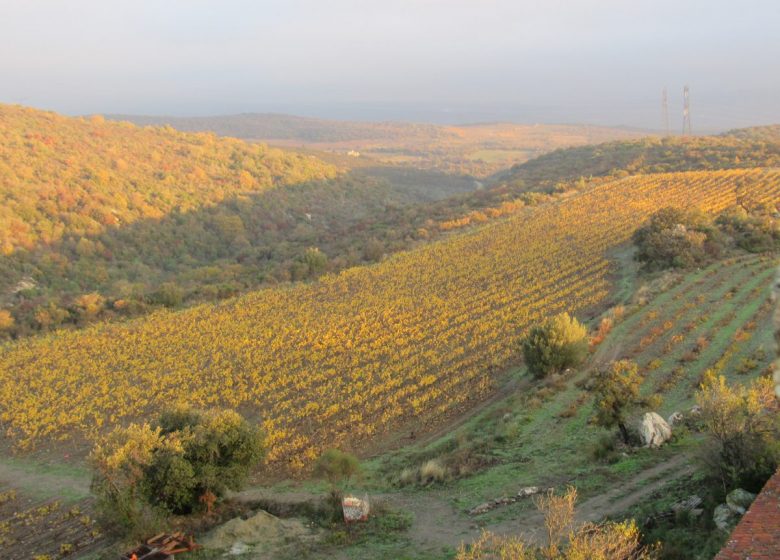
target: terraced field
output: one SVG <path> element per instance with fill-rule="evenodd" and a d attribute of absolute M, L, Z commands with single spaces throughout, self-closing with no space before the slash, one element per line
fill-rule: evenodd
<path fill-rule="evenodd" d="M 771 288 L 780 260 L 758 256 L 748 256 L 725 260 L 689 274 L 676 274 L 626 308 L 626 313 L 590 359 L 586 370 L 567 380 L 566 384 L 553 392 L 542 386 L 511 399 L 497 410 L 509 419 L 499 422 L 501 431 L 514 434 L 492 450 L 497 466 L 457 483 L 458 504 L 466 508 L 492 497 L 514 494 L 523 485 L 559 484 L 562 479 L 576 484 L 584 495 L 603 489 L 605 484 L 626 480 L 647 466 L 677 455 L 693 442 L 680 441 L 669 449 L 637 454 L 607 466 L 595 466 L 589 451 L 604 431 L 588 424 L 593 413 L 591 393 L 583 386 L 590 373 L 616 359 L 632 359 L 638 363 L 643 377 L 642 391 L 646 394 L 657 393 L 663 398 L 659 413 L 665 417 L 675 411 L 686 410 L 695 404 L 694 393 L 706 369 L 714 369 L 732 381 L 746 382 L 770 369 L 775 350 L 773 338 Z M 500 413 L 495 411 L 485 418 L 476 420 L 471 429 L 494 418 Z M 528 403 L 537 399 L 542 402 L 529 409 Z M 750 368 L 741 365 L 750 357 Z"/>
<path fill-rule="evenodd" d="M 0 485 L 0 548 L 6 557 L 22 560 L 53 559 L 74 555 L 79 556 L 87 552 L 105 547 L 107 541 L 94 518 L 89 502 L 65 503 L 61 500 L 49 499 L 39 500 L 23 494 L 9 487 Z"/>
<path fill-rule="evenodd" d="M 610 293 L 610 251 L 628 240 L 635 227 L 658 208 L 673 205 L 717 212 L 745 197 L 755 201 L 780 200 L 780 173 L 772 170 L 746 170 L 634 176 L 600 186 L 558 202 L 522 212 L 509 219 L 390 259 L 376 266 L 353 269 L 313 284 L 261 291 L 218 306 L 202 306 L 176 313 L 160 312 L 142 320 L 119 325 L 103 325 L 4 345 L 0 350 L 0 421 L 8 439 L 21 448 L 30 448 L 45 441 L 90 438 L 112 426 L 145 417 L 167 402 L 186 401 L 198 406 L 227 405 L 262 418 L 270 444 L 269 461 L 295 469 L 305 467 L 325 446 L 350 446 L 398 428 L 411 420 L 442 419 L 488 394 L 517 355 L 518 340 L 528 326 L 550 313 L 583 311 L 605 303 Z M 633 330 L 646 329 L 650 345 L 667 344 L 675 334 L 683 334 L 669 350 L 684 353 L 699 336 L 710 336 L 713 357 L 721 335 L 712 329 L 724 320 L 719 310 L 687 333 L 681 329 L 702 311 L 691 306 L 657 335 L 651 319 Z M 765 269 L 738 286 L 737 299 L 769 277 L 768 263 Z M 689 388 L 697 378 L 698 370 L 689 366 L 680 377 Z M 700 272 L 701 282 L 718 281 L 716 272 Z M 558 408 L 554 405 L 540 417 L 539 430 L 549 429 L 542 420 Z M 701 286 L 702 293 L 721 295 L 717 286 Z M 739 318 L 759 310 L 740 310 Z M 734 273 L 750 274 L 750 266 Z M 567 423 L 567 429 L 581 429 L 574 423 Z M 655 367 L 651 380 L 663 370 Z M 689 393 L 680 389 L 680 401 Z"/>

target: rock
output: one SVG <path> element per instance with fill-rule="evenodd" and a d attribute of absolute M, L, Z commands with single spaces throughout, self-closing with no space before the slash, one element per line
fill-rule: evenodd
<path fill-rule="evenodd" d="M 671 438 L 672 432 L 671 427 L 661 416 L 654 412 L 650 412 L 643 415 L 639 428 L 640 436 L 645 447 L 659 447 Z"/>
<path fill-rule="evenodd" d="M 489 511 L 493 508 L 493 503 L 487 502 L 474 507 L 468 511 L 469 515 L 477 515 L 485 513 Z"/>
<path fill-rule="evenodd" d="M 525 497 L 533 495 L 539 493 L 540 489 L 538 487 L 534 486 L 528 486 L 530 487 L 525 487 L 520 490 L 517 494 L 518 497 Z"/>
<path fill-rule="evenodd" d="M 718 528 L 722 530 L 730 533 L 736 525 L 739 519 L 739 515 L 734 512 L 727 504 L 721 504 L 715 508 L 713 516 L 713 521 Z"/>
<path fill-rule="evenodd" d="M 229 555 L 239 556 L 247 553 L 251 550 L 250 546 L 240 541 L 236 541 L 231 547 L 229 551 Z"/>
<path fill-rule="evenodd" d="M 674 412 L 668 417 L 667 422 L 672 427 L 680 423 L 684 420 L 684 416 L 680 411 Z"/>
<path fill-rule="evenodd" d="M 257 552 L 261 549 L 268 552 L 289 546 L 296 541 L 302 541 L 318 538 L 315 534 L 303 525 L 299 520 L 291 519 L 280 519 L 262 510 L 248 519 L 235 518 L 212 530 L 200 540 L 200 544 L 209 549 L 216 549 L 245 551 L 250 547 Z"/>
<path fill-rule="evenodd" d="M 672 510 L 676 512 L 682 510 L 692 511 L 703 503 L 703 499 L 697 495 L 692 495 L 684 500 L 674 503 L 671 507 Z"/>
<path fill-rule="evenodd" d="M 745 513 L 750 505 L 756 497 L 756 495 L 741 489 L 735 489 L 726 496 L 726 505 L 736 514 L 741 515 Z"/>

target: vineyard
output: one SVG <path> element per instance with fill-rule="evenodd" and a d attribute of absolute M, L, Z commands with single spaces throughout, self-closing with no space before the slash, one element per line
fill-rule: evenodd
<path fill-rule="evenodd" d="M 106 540 L 93 517 L 90 505 L 82 501 L 75 504 L 65 504 L 58 500 L 37 500 L 24 495 L 13 489 L 0 485 L 0 547 L 8 558 L 31 560 L 49 560 L 79 554 L 105 546 Z"/>
<path fill-rule="evenodd" d="M 5 344 L 0 350 L 0 421 L 7 437 L 19 448 L 31 448 L 44 441 L 92 437 L 114 425 L 140 419 L 164 403 L 187 401 L 197 406 L 232 406 L 263 421 L 269 446 L 269 462 L 300 469 L 310 463 L 324 446 L 354 446 L 360 441 L 393 429 L 416 417 L 439 419 L 486 395 L 499 379 L 498 373 L 517 358 L 518 339 L 528 326 L 546 315 L 563 310 L 581 312 L 605 302 L 610 292 L 610 250 L 627 241 L 635 228 L 654 211 L 669 204 L 718 212 L 740 199 L 758 203 L 780 200 L 780 172 L 763 169 L 634 176 L 602 185 L 561 201 L 522 211 L 509 219 L 395 256 L 375 266 L 351 269 L 315 283 L 260 291 L 216 306 L 204 305 L 179 312 L 158 312 L 140 320 L 119 325 L 108 324 Z M 661 333 L 646 344 L 667 344 Z"/>
<path fill-rule="evenodd" d="M 701 440 L 679 433 L 677 442 L 660 450 L 595 457 L 592 452 L 609 433 L 592 424 L 594 396 L 589 382 L 594 372 L 616 359 L 628 359 L 637 362 L 642 394 L 662 397 L 656 411 L 665 418 L 677 411 L 687 412 L 695 403 L 694 395 L 708 369 L 726 377 L 730 383 L 747 383 L 771 370 L 775 346 L 773 338 L 771 286 L 779 263 L 776 256 L 741 255 L 721 260 L 698 270 L 668 273 L 640 287 L 620 311 L 612 329 L 594 350 L 585 369 L 555 382 L 534 384 L 510 395 L 472 417 L 464 426 L 422 446 L 413 446 L 377 459 L 375 469 L 393 481 L 405 467 L 422 465 L 432 457 L 454 469 L 467 457 L 473 463 L 484 467 L 454 481 L 448 492 L 461 512 L 500 496 L 512 496 L 520 486 L 554 484 L 560 480 L 572 480 L 584 495 L 597 496 L 611 491 L 615 501 L 648 483 L 639 481 L 642 470 L 689 453 Z M 478 518 L 487 525 L 510 521 L 515 527 L 533 505 L 520 503 L 501 507 Z M 690 495 L 690 488 L 683 486 L 677 499 Z M 651 499 L 646 497 L 638 502 L 643 506 Z"/>

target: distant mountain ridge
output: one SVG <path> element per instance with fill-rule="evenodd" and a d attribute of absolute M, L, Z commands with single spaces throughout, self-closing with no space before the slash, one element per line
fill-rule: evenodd
<path fill-rule="evenodd" d="M 447 133 L 438 125 L 397 122 L 370 122 L 330 120 L 274 113 L 243 113 L 231 115 L 200 117 L 182 117 L 135 115 L 106 115 L 106 119 L 128 121 L 140 126 L 152 126 L 169 125 L 179 130 L 192 132 L 208 130 L 220 135 L 249 139 L 299 140 L 309 142 L 329 142 L 374 139 L 395 139 L 413 136 L 438 136 Z"/>
<path fill-rule="evenodd" d="M 738 138 L 744 140 L 762 141 L 776 143 L 780 143 L 780 124 L 774 124 L 772 125 L 759 126 L 737 129 L 730 130 L 722 135 Z"/>
<path fill-rule="evenodd" d="M 647 131 L 629 128 L 582 125 L 521 124 L 501 122 L 458 125 L 440 125 L 406 122 L 371 122 L 330 120 L 279 114 L 249 113 L 235 115 L 204 117 L 190 117 L 107 115 L 110 120 L 125 120 L 143 126 L 168 125 L 182 131 L 210 131 L 222 136 L 228 136 L 286 147 L 304 147 L 324 152 L 349 153 L 382 165 L 397 165 L 483 177 L 556 149 L 613 141 L 633 139 L 648 135 Z"/>

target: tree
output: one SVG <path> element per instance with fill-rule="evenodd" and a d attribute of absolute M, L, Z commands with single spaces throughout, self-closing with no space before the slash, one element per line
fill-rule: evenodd
<path fill-rule="evenodd" d="M 175 284 L 170 282 L 167 282 L 162 284 L 153 292 L 149 296 L 149 302 L 171 308 L 179 306 L 182 302 L 184 296 L 181 288 Z"/>
<path fill-rule="evenodd" d="M 522 343 L 523 352 L 526 364 L 529 370 L 535 377 L 540 378 L 550 374 L 560 372 L 567 368 L 579 365 L 584 359 L 588 352 L 587 329 L 575 318 L 571 317 L 566 313 L 561 313 L 532 328 Z"/>
<path fill-rule="evenodd" d="M 735 245 L 748 252 L 757 253 L 776 250 L 780 249 L 780 219 L 775 217 L 775 212 L 760 206 L 754 207 L 734 206 L 721 213 L 715 221 L 720 230 L 733 239 Z"/>
<path fill-rule="evenodd" d="M 325 503 L 329 505 L 333 521 L 342 517 L 342 501 L 343 493 L 342 486 L 348 483 L 351 478 L 360 473 L 360 467 L 359 460 L 352 454 L 335 449 L 327 449 L 319 458 L 315 464 L 314 475 L 327 480 L 331 487 Z"/>
<path fill-rule="evenodd" d="M 6 334 L 11 332 L 14 327 L 15 323 L 14 317 L 8 310 L 0 309 L 0 335 Z"/>
<path fill-rule="evenodd" d="M 653 270 L 668 268 L 680 268 L 689 267 L 703 262 L 710 253 L 716 253 L 719 247 L 717 230 L 713 228 L 707 216 L 699 212 L 684 210 L 668 206 L 658 211 L 651 216 L 648 224 L 634 232 L 633 240 L 637 248 L 636 258 L 648 269 Z"/>
<path fill-rule="evenodd" d="M 100 294 L 92 292 L 94 293 L 84 294 L 76 299 L 75 304 L 78 314 L 86 320 L 94 319 L 103 309 L 105 305 L 105 299 Z"/>
<path fill-rule="evenodd" d="M 207 509 L 228 490 L 240 490 L 247 478 L 250 470 L 262 457 L 262 434 L 258 428 L 251 425 L 235 412 L 227 410 L 197 411 L 182 407 L 162 414 L 156 426 L 132 424 L 125 428 L 119 428 L 100 441 L 90 457 L 94 471 L 91 490 L 98 496 L 99 508 L 108 524 L 134 529 L 147 520 L 155 521 L 169 514 L 189 514 L 204 504 Z"/>
<path fill-rule="evenodd" d="M 708 371 L 696 396 L 697 403 L 701 408 L 703 425 L 709 441 L 703 450 L 702 459 L 712 475 L 722 483 L 725 491 L 738 487 L 742 487 L 752 491 L 758 491 L 777 468 L 780 461 L 780 428 L 777 412 L 777 405 L 772 380 L 763 378 L 754 380 L 749 386 L 738 384 L 729 387 L 724 377 Z"/>
<path fill-rule="evenodd" d="M 307 272 L 309 277 L 313 277 L 324 271 L 328 262 L 327 256 L 316 247 L 311 247 L 306 250 L 302 256 L 302 261 L 308 268 Z"/>
<path fill-rule="evenodd" d="M 612 363 L 610 367 L 598 374 L 595 385 L 596 403 L 596 424 L 606 428 L 618 427 L 624 444 L 629 444 L 630 440 L 629 433 L 626 425 L 629 415 L 634 408 L 644 403 L 640 396 L 639 390 L 641 383 L 637 364 L 628 360 L 623 360 Z"/>

